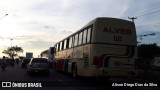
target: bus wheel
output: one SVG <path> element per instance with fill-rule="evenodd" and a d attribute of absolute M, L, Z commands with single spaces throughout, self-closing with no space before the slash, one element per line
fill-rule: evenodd
<path fill-rule="evenodd" d="M 55 64 L 54 62 L 54 70 L 57 71 L 58 71 L 57 66 L 56 62 Z"/>
<path fill-rule="evenodd" d="M 75 78 L 77 78 L 77 67 L 75 63 L 72 68 L 72 76 Z"/>

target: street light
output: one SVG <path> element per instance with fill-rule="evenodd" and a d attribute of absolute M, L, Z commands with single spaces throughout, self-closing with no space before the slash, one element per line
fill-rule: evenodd
<path fill-rule="evenodd" d="M 12 45 L 12 41 L 13 39 L 11 37 L 10 41 L 11 39 L 11 57 L 13 60 L 13 56 Z"/>
<path fill-rule="evenodd" d="M 16 37 L 12 37 L 8 38 L 11 40 L 11 49 L 13 44 L 12 41 L 14 40 L 19 36 L 14 36 Z"/>
<path fill-rule="evenodd" d="M 12 40 L 14 39 L 10 39 L 11 41 L 11 49 L 12 47 Z"/>
<path fill-rule="evenodd" d="M 8 14 L 6 14 L 0 18 L 0 20 L 4 18 L 6 16 L 8 16 Z"/>

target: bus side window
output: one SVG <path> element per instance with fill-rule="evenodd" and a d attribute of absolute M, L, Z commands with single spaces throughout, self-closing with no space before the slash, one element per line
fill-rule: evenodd
<path fill-rule="evenodd" d="M 72 36 L 72 40 L 71 47 L 73 47 L 74 46 L 75 38 L 76 37 Z"/>
<path fill-rule="evenodd" d="M 76 34 L 74 40 L 74 46 L 77 46 L 78 42 L 78 34 Z"/>
<path fill-rule="evenodd" d="M 61 50 L 60 49 L 60 43 L 57 44 L 58 48 L 57 46 L 57 51 Z"/>
<path fill-rule="evenodd" d="M 86 42 L 86 40 L 87 30 L 84 30 L 83 35 L 83 41 L 82 39 L 84 45 Z"/>
<path fill-rule="evenodd" d="M 82 41 L 82 33 L 84 32 L 80 32 L 79 36 L 79 40 L 78 45 L 81 45 Z"/>
<path fill-rule="evenodd" d="M 90 39 L 91 33 L 91 28 L 89 28 L 87 34 L 87 43 L 90 42 L 90 41 L 91 37 Z"/>
<path fill-rule="evenodd" d="M 73 47 L 72 46 L 72 37 L 70 37 L 69 40 L 69 48 Z"/>
<path fill-rule="evenodd" d="M 56 48 L 54 50 L 54 54 L 56 54 L 57 50 L 57 43 L 54 48 Z"/>
<path fill-rule="evenodd" d="M 59 51 L 61 51 L 62 46 L 62 42 L 60 42 L 59 45 Z"/>
<path fill-rule="evenodd" d="M 66 49 L 66 41 L 68 40 L 64 40 L 64 49 Z"/>
<path fill-rule="evenodd" d="M 66 49 L 69 48 L 69 37 L 66 41 Z"/>
<path fill-rule="evenodd" d="M 55 51 L 57 51 L 57 44 L 53 47 L 55 47 Z"/>
<path fill-rule="evenodd" d="M 64 48 L 64 41 L 62 41 L 61 44 L 61 50 L 65 49 Z"/>

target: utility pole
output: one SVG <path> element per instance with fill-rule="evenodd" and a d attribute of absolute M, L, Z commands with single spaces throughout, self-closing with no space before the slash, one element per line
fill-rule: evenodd
<path fill-rule="evenodd" d="M 128 17 L 128 19 L 132 19 L 133 24 L 134 23 L 134 19 L 137 19 L 137 17 Z"/>
<path fill-rule="evenodd" d="M 13 54 L 14 54 L 12 50 L 13 50 L 12 45 L 12 41 L 13 39 L 11 37 L 10 41 L 11 39 L 11 57 L 13 60 Z"/>

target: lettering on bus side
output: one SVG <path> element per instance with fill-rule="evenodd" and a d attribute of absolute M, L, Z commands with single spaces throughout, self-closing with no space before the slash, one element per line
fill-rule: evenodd
<path fill-rule="evenodd" d="M 108 27 L 104 27 L 103 32 L 111 33 L 122 34 L 131 35 L 132 34 L 131 29 L 119 28 L 114 28 Z"/>

